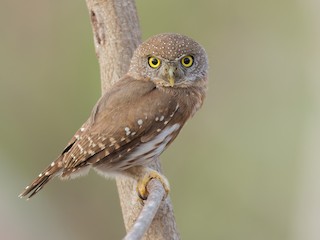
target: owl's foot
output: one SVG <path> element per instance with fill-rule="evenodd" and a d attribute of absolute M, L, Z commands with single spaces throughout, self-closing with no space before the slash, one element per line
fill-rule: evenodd
<path fill-rule="evenodd" d="M 165 194 L 164 198 L 165 200 L 168 195 L 170 190 L 169 182 L 166 177 L 159 173 L 159 172 L 150 169 L 142 178 L 138 180 L 137 187 L 137 191 L 139 196 L 142 200 L 146 200 L 148 198 L 149 192 L 148 193 L 147 187 L 148 183 L 153 179 L 156 179 L 160 181 L 163 186 L 164 189 L 166 194 Z"/>

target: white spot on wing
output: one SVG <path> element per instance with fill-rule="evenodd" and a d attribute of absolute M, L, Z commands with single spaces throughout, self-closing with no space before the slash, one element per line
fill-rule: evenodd
<path fill-rule="evenodd" d="M 88 152 L 92 157 L 95 153 L 93 150 L 89 149 Z"/>
<path fill-rule="evenodd" d="M 102 150 L 106 147 L 105 144 L 101 143 L 98 143 L 98 147 Z"/>
<path fill-rule="evenodd" d="M 140 127 L 143 123 L 143 120 L 141 119 L 140 118 L 137 122 Z"/>
<path fill-rule="evenodd" d="M 79 144 L 77 144 L 78 149 L 79 147 L 80 153 L 83 153 L 83 149 L 81 145 Z"/>
<path fill-rule="evenodd" d="M 124 129 L 126 133 L 127 136 L 130 135 L 131 132 L 129 127 L 125 127 Z"/>

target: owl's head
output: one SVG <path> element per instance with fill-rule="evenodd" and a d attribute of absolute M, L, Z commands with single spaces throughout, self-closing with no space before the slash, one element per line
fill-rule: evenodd
<path fill-rule="evenodd" d="M 132 58 L 128 74 L 137 79 L 149 79 L 158 85 L 168 87 L 187 87 L 199 80 L 205 79 L 207 74 L 208 64 L 207 56 L 205 50 L 196 42 L 189 37 L 178 34 L 167 33 L 153 36 L 141 44 L 136 50 Z"/>

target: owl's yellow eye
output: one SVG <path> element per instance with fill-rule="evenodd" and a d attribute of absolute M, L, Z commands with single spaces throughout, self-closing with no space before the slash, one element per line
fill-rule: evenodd
<path fill-rule="evenodd" d="M 181 59 L 181 63 L 184 67 L 188 68 L 192 66 L 194 61 L 193 62 L 193 57 L 189 55 L 187 56 L 186 56 Z"/>
<path fill-rule="evenodd" d="M 150 67 L 154 68 L 158 68 L 159 67 L 161 63 L 160 59 L 159 59 L 155 57 L 149 57 L 148 62 Z"/>

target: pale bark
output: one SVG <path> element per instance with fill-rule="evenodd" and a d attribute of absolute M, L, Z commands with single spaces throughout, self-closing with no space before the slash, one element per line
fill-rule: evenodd
<path fill-rule="evenodd" d="M 165 191 L 163 187 L 159 181 L 155 179 L 152 179 L 148 184 L 148 189 L 147 189 L 150 194 L 149 194 L 147 199 L 144 203 L 144 206 L 137 219 L 132 227 L 128 232 L 124 240 L 132 240 L 141 239 L 147 231 L 159 208 L 162 200 L 165 196 Z"/>
<path fill-rule="evenodd" d="M 114 83 L 119 80 L 121 76 L 127 72 L 133 52 L 140 42 L 141 37 L 138 19 L 134 0 L 86 0 L 90 15 L 93 32 L 95 48 L 100 67 L 102 94 Z M 177 231 L 172 205 L 169 196 L 166 200 L 162 201 L 160 206 L 149 228 L 143 238 L 155 240 L 160 239 L 168 239 L 172 240 L 179 239 L 179 235 Z M 136 185 L 134 180 L 118 178 L 117 184 L 125 227 L 128 232 L 138 217 L 143 207 L 137 196 Z M 161 172 L 160 160 L 156 159 L 150 167 Z"/>

